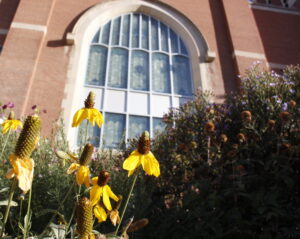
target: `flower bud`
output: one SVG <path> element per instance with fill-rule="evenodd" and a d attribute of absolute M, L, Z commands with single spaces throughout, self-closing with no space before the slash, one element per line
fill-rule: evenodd
<path fill-rule="evenodd" d="M 150 150 L 150 143 L 151 145 L 149 133 L 148 131 L 144 131 L 140 138 L 139 137 L 138 145 L 138 149 L 137 149 L 140 154 L 148 154 Z"/>
<path fill-rule="evenodd" d="M 94 146 L 91 144 L 86 144 L 79 160 L 80 165 L 85 166 L 90 163 L 93 154 Z"/>
<path fill-rule="evenodd" d="M 95 93 L 91 91 L 90 91 L 88 96 L 84 103 L 85 103 L 85 108 L 93 108 L 95 103 Z"/>
<path fill-rule="evenodd" d="M 31 116 L 28 116 L 25 121 L 24 125 L 17 142 L 15 149 L 15 155 L 20 158 L 29 158 L 31 154 L 35 148 L 38 142 L 40 134 L 41 122 L 39 116 L 35 115 Z"/>

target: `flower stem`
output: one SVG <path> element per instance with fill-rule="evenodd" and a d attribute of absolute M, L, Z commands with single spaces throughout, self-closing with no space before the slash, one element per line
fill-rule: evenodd
<path fill-rule="evenodd" d="M 19 211 L 18 224 L 21 223 L 22 210 L 23 204 L 23 199 L 21 199 L 20 202 L 20 207 Z M 17 237 L 18 236 L 19 236 L 20 231 L 20 227 L 18 227 Z"/>
<path fill-rule="evenodd" d="M 0 159 L 2 159 L 3 154 L 9 139 L 11 131 L 11 129 L 9 129 L 8 133 L 3 146 L 0 156 Z M 3 166 L 5 162 L 3 159 Z"/>
<path fill-rule="evenodd" d="M 30 210 L 31 206 L 32 190 L 32 186 L 29 192 L 28 204 L 27 209 L 26 217 L 25 226 L 24 224 L 25 231 L 23 237 L 23 239 L 26 239 L 27 237 L 28 232 L 29 228 L 29 222 L 31 219 L 31 215 Z"/>
<path fill-rule="evenodd" d="M 123 219 L 125 212 L 127 208 L 128 204 L 130 198 L 134 187 L 138 176 L 138 174 L 137 172 L 133 180 L 128 196 L 125 204 L 121 215 L 120 222 L 118 225 L 114 235 L 117 236 L 118 231 Z"/>
<path fill-rule="evenodd" d="M 1 229 L 0 238 L 2 238 L 4 232 L 8 217 L 11 205 L 11 204 L 15 190 L 17 183 L 17 181 L 14 177 L 14 180 L 13 180 L 9 194 L 8 203 L 6 209 L 4 218 L 2 227 Z"/>

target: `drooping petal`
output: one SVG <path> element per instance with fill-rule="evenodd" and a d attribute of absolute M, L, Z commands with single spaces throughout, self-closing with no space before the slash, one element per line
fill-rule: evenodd
<path fill-rule="evenodd" d="M 83 109 L 81 109 L 77 111 L 73 117 L 72 126 L 72 127 L 76 127 L 82 122 L 80 121 L 79 120 L 83 112 Z"/>
<path fill-rule="evenodd" d="M 82 110 L 82 114 L 81 114 L 79 119 L 79 123 L 80 125 L 82 121 L 86 119 L 88 119 L 88 109 L 84 108 Z"/>
<path fill-rule="evenodd" d="M 98 179 L 98 175 L 97 177 L 93 177 L 92 180 L 92 185 L 97 185 Z"/>
<path fill-rule="evenodd" d="M 99 185 L 94 185 L 90 191 L 90 200 L 93 206 L 97 204 L 99 201 L 103 193 L 103 187 L 97 186 Z"/>
<path fill-rule="evenodd" d="M 76 180 L 78 185 L 82 185 L 83 183 L 88 182 L 88 186 L 86 187 L 89 187 L 89 177 L 90 171 L 88 167 L 84 166 L 80 166 L 77 172 L 76 176 Z"/>
<path fill-rule="evenodd" d="M 17 130 L 18 127 L 22 128 L 22 124 L 21 121 L 17 120 L 11 120 L 12 122 L 11 129 L 16 130 Z"/>
<path fill-rule="evenodd" d="M 104 123 L 103 117 L 101 113 L 102 112 L 100 112 L 96 109 L 94 109 L 93 114 L 94 112 L 95 121 L 99 128 L 100 128 L 103 123 Z"/>
<path fill-rule="evenodd" d="M 2 125 L 3 129 L 2 127 L 2 134 L 6 134 L 8 130 L 9 130 L 11 126 L 11 122 L 10 121 L 12 120 L 8 120 L 4 121 L 4 123 Z"/>
<path fill-rule="evenodd" d="M 99 223 L 104 222 L 102 221 L 106 221 L 107 217 L 107 215 L 103 207 L 102 207 L 98 205 L 96 205 L 93 210 L 94 212 L 95 217 L 97 218 Z"/>
<path fill-rule="evenodd" d="M 136 150 L 134 151 L 133 151 L 130 155 L 123 163 L 123 169 L 127 170 L 129 171 L 128 176 L 129 176 L 134 172 L 130 172 L 130 171 L 134 171 L 141 163 L 140 158 L 142 155 Z"/>
<path fill-rule="evenodd" d="M 34 167 L 34 163 L 33 159 L 29 158 L 23 158 L 23 159 L 16 157 L 13 153 L 11 156 L 10 154 L 9 160 L 13 168 L 14 173 L 16 177 L 18 180 L 18 185 L 21 190 L 25 193 L 30 190 L 32 184 Z"/>
<path fill-rule="evenodd" d="M 142 166 L 147 175 L 153 175 L 157 178 L 160 174 L 160 168 L 159 164 L 154 155 L 150 152 L 148 154 L 144 155 L 143 156 L 142 161 L 141 159 Z"/>
<path fill-rule="evenodd" d="M 112 210 L 111 204 L 109 198 L 109 194 L 107 190 L 107 188 L 110 186 L 106 185 L 104 186 L 103 187 L 103 193 L 102 198 L 103 196 L 103 202 L 107 210 L 110 211 Z"/>
<path fill-rule="evenodd" d="M 119 200 L 119 198 L 112 192 L 111 188 L 107 185 L 105 187 L 107 193 L 109 197 L 113 199 L 114 201 L 118 202 Z"/>
<path fill-rule="evenodd" d="M 78 163 L 72 163 L 68 169 L 67 172 L 67 174 L 71 174 L 77 170 L 80 166 Z"/>

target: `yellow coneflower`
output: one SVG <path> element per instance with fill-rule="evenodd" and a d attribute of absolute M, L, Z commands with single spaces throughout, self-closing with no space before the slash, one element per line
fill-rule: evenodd
<path fill-rule="evenodd" d="M 91 201 L 86 197 L 82 197 L 79 201 L 76 208 L 77 230 L 80 236 L 80 239 L 94 239 L 95 237 L 92 232 L 93 226 L 93 207 Z"/>
<path fill-rule="evenodd" d="M 79 160 L 77 159 L 78 162 L 74 163 L 71 164 L 67 171 L 68 174 L 70 174 L 76 171 L 77 171 L 76 178 L 77 184 L 80 185 L 84 184 L 87 188 L 90 186 L 89 178 L 90 172 L 89 168 L 87 166 L 91 160 L 94 148 L 92 144 L 86 144 Z"/>
<path fill-rule="evenodd" d="M 241 117 L 243 121 L 247 121 L 248 122 L 252 120 L 252 113 L 249 111 L 244 111 L 241 113 Z"/>
<path fill-rule="evenodd" d="M 149 132 L 145 131 L 141 136 L 138 142 L 138 146 L 136 151 L 135 149 L 130 155 L 124 162 L 123 164 L 123 168 L 128 171 L 128 176 L 132 175 L 134 173 L 135 169 L 142 165 L 143 168 L 147 175 L 153 175 L 157 178 L 160 174 L 160 166 L 158 162 L 155 157 L 150 150 L 150 139 Z"/>
<path fill-rule="evenodd" d="M 73 119 L 72 123 L 72 127 L 76 127 L 79 126 L 84 119 L 87 119 L 94 127 L 95 123 L 100 127 L 104 123 L 102 114 L 98 110 L 94 108 L 95 100 L 95 95 L 93 92 L 89 92 L 89 94 L 86 100 L 85 101 L 85 107 L 77 111 L 74 116 Z"/>
<path fill-rule="evenodd" d="M 5 120 L 2 124 L 2 134 L 6 134 L 9 130 L 17 130 L 18 127 L 22 128 L 22 124 L 20 120 L 15 120 L 14 117 L 14 113 L 12 110 L 9 115 L 7 120 Z"/>
<path fill-rule="evenodd" d="M 110 212 L 112 211 L 112 208 L 109 197 L 110 198 L 117 202 L 119 201 L 119 198 L 113 193 L 111 189 L 107 184 L 109 180 L 110 175 L 109 172 L 105 171 L 101 171 L 98 177 L 94 177 L 92 180 L 93 187 L 90 191 L 90 198 L 92 206 L 94 206 L 94 214 L 98 220 L 99 223 L 107 220 L 107 214 L 105 208 Z"/>
<path fill-rule="evenodd" d="M 6 177 L 9 179 L 16 177 L 18 181 L 19 188 L 25 193 L 31 188 L 33 177 L 34 161 L 30 156 L 33 151 L 38 143 L 39 139 L 41 124 L 40 118 L 36 115 L 28 116 L 25 121 L 24 126 L 21 132 L 16 145 L 15 149 L 15 153 L 10 155 L 9 160 L 13 168 L 7 172 Z"/>

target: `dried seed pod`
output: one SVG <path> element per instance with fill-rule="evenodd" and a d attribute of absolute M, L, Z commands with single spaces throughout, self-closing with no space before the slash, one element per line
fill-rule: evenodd
<path fill-rule="evenodd" d="M 209 133 L 211 133 L 215 131 L 215 126 L 213 122 L 207 122 L 204 127 L 205 131 Z"/>
<path fill-rule="evenodd" d="M 39 117 L 40 116 L 34 115 L 32 116 L 28 116 L 25 121 L 24 125 L 17 142 L 15 149 L 15 153 L 17 157 L 22 158 L 29 158 L 31 154 L 35 148 L 38 142 L 40 134 L 41 125 L 41 121 Z"/>
<path fill-rule="evenodd" d="M 84 166 L 88 164 L 91 160 L 94 148 L 95 147 L 91 144 L 86 144 L 79 160 L 80 165 Z"/>
<path fill-rule="evenodd" d="M 105 186 L 108 182 L 110 177 L 110 173 L 107 171 L 103 170 L 102 172 L 101 170 L 98 176 L 98 180 L 97 184 L 100 186 Z"/>
<path fill-rule="evenodd" d="M 276 121 L 272 120 L 268 120 L 268 127 L 269 129 L 273 129 L 276 123 Z"/>
<path fill-rule="evenodd" d="M 84 197 L 80 199 L 77 205 L 76 211 L 77 223 L 77 229 L 81 239 L 85 238 L 89 238 L 90 234 L 92 234 L 93 222 L 93 207 L 90 201 L 87 197 Z"/>
<path fill-rule="evenodd" d="M 226 143 L 228 140 L 228 138 L 226 134 L 222 134 L 221 133 L 220 138 L 221 143 Z"/>
<path fill-rule="evenodd" d="M 93 108 L 95 103 L 95 93 L 91 91 L 90 91 L 88 96 L 84 103 L 85 103 L 85 108 Z"/>
<path fill-rule="evenodd" d="M 148 154 L 150 150 L 150 143 L 151 145 L 149 133 L 148 131 L 144 131 L 140 138 L 139 137 L 138 146 L 138 152 L 141 154 Z"/>
<path fill-rule="evenodd" d="M 280 117 L 282 121 L 288 121 L 290 118 L 290 113 L 285 111 L 286 112 L 281 112 L 279 116 Z"/>
<path fill-rule="evenodd" d="M 244 111 L 241 113 L 241 117 L 243 121 L 251 121 L 252 119 L 252 115 L 250 111 Z"/>

